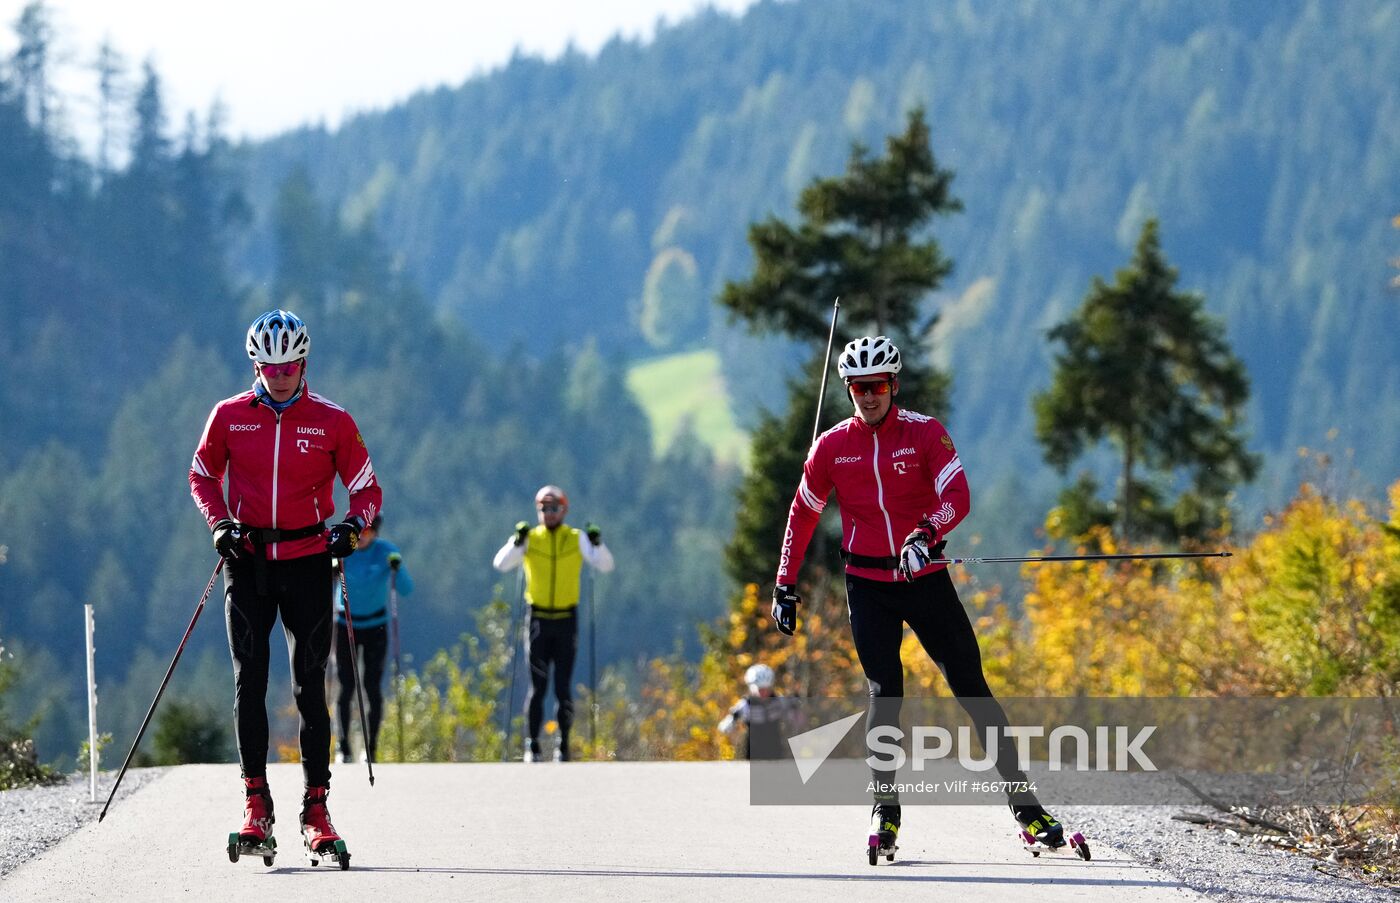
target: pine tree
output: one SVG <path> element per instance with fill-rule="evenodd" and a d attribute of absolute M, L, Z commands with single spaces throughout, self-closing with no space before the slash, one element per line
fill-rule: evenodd
<path fill-rule="evenodd" d="M 1119 534 L 1129 539 L 1199 537 L 1225 522 L 1227 497 L 1235 485 L 1254 478 L 1259 458 L 1246 451 L 1239 420 L 1250 389 L 1243 365 L 1232 353 L 1220 323 L 1204 313 L 1200 295 L 1175 291 L 1178 274 L 1163 258 L 1155 218 L 1144 224 L 1130 265 L 1118 272 L 1112 285 L 1096 277 L 1079 310 L 1049 331 L 1050 340 L 1061 343 L 1051 388 L 1034 398 L 1037 436 L 1048 462 L 1064 474 L 1072 461 L 1106 438 L 1117 449 L 1120 465 L 1117 499 L 1111 506 L 1096 500 L 1096 480 L 1085 474 L 1061 496 L 1060 516 L 1063 535 L 1078 535 L 1096 523 L 1112 523 Z M 1174 501 L 1168 494 L 1181 485 Z"/>
<path fill-rule="evenodd" d="M 132 137 L 130 171 L 139 178 L 151 178 L 152 174 L 165 172 L 172 155 L 171 141 L 166 132 L 167 122 L 162 83 L 153 63 L 148 60 L 143 66 L 143 79 L 134 104 L 135 118 Z"/>
<path fill-rule="evenodd" d="M 773 573 L 788 506 L 811 438 L 815 384 L 829 375 L 825 355 L 833 298 L 841 298 L 841 317 L 835 345 L 838 350 L 851 337 L 872 333 L 888 335 L 902 350 L 901 400 L 921 409 L 946 413 L 947 377 L 925 363 L 923 340 L 934 319 L 922 317 L 922 303 L 952 269 L 935 240 L 919 236 L 933 216 L 961 211 L 961 203 L 950 195 L 952 172 L 937 166 L 922 109 L 910 111 L 905 131 L 887 138 L 885 155 L 874 158 L 860 143 L 854 145 L 843 176 L 816 179 L 803 190 L 797 206 L 803 220 L 795 227 L 773 217 L 750 227 L 748 239 L 757 260 L 752 277 L 725 285 L 719 301 L 736 318 L 745 320 L 754 333 L 783 335 L 809 345 L 813 351 L 800 379 L 790 384 L 785 414 L 764 416 L 754 436 L 750 470 L 740 490 L 735 533 L 726 551 L 727 569 L 738 583 L 764 579 Z M 839 570 L 838 545 L 819 536 L 808 557 L 831 574 Z M 849 412 L 839 391 L 829 394 L 823 424 Z"/>
<path fill-rule="evenodd" d="M 15 25 L 15 31 L 20 43 L 14 58 L 14 65 L 27 116 L 43 136 L 51 140 L 50 117 L 53 107 L 53 90 L 51 86 L 51 69 L 54 34 L 50 12 L 41 0 L 36 0 L 25 6 Z"/>
<path fill-rule="evenodd" d="M 839 296 L 842 310 L 836 347 L 861 334 L 887 334 L 904 352 L 903 392 L 905 400 L 945 413 L 948 379 L 925 364 L 917 350 L 937 317 L 921 317 L 921 303 L 953 269 L 935 239 L 919 240 L 919 234 L 934 216 L 960 212 L 962 203 L 950 195 L 952 172 L 939 167 L 931 150 L 929 130 L 921 108 L 910 111 L 905 132 L 887 138 L 885 156 L 872 158 L 867 148 L 855 143 L 843 176 L 816 179 L 802 191 L 797 208 L 803 220 L 796 228 L 774 217 L 750 226 L 748 238 L 758 264 L 748 281 L 727 283 L 718 301 L 737 318 L 745 320 L 755 333 L 778 333 L 824 350 L 833 300 Z"/>
<path fill-rule="evenodd" d="M 96 114 L 98 141 L 96 152 L 96 167 L 99 178 L 105 180 L 113 171 L 112 151 L 114 140 L 114 120 L 117 108 L 124 98 L 125 60 L 109 39 L 104 39 L 98 50 L 93 66 L 98 82 L 98 104 Z"/>

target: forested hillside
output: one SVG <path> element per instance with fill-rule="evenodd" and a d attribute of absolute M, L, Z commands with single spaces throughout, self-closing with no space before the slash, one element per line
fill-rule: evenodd
<path fill-rule="evenodd" d="M 933 355 L 953 373 L 952 426 L 986 510 L 1017 522 L 1010 532 L 981 517 L 976 526 L 1018 541 L 1043 513 L 1054 488 L 1032 438 L 1029 398 L 1047 383 L 1051 357 L 1043 333 L 1079 303 L 1095 274 L 1106 275 L 1125 263 L 1144 218 L 1159 216 L 1164 250 L 1181 272 L 1181 288 L 1201 292 L 1247 366 L 1253 387 L 1247 427 L 1266 461 L 1263 476 L 1244 496 L 1249 513 L 1283 504 L 1296 484 L 1299 445 L 1352 454 L 1363 483 L 1376 490 L 1398 469 L 1393 444 L 1374 440 L 1400 431 L 1400 360 L 1395 299 L 1385 288 L 1398 239 L 1389 222 L 1400 205 L 1400 69 L 1400 6 L 1393 2 L 1161 3 L 767 2 L 738 19 L 715 13 L 664 28 L 652 43 L 615 41 L 594 58 L 575 54 L 550 63 L 524 56 L 484 78 L 422 94 L 387 112 L 358 117 L 333 134 L 310 128 L 248 149 L 252 206 L 264 216 L 284 173 L 301 164 L 349 222 L 375 222 L 438 309 L 459 315 L 487 338 L 541 352 L 591 336 L 619 358 L 703 344 L 725 352 L 742 422 L 751 424 L 753 402 L 780 403 L 764 375 L 796 363 L 792 351 L 739 339 L 711 301 L 722 284 L 751 267 L 744 228 L 769 214 L 789 218 L 800 188 L 815 175 L 839 172 L 854 139 L 876 147 L 914 104 L 926 105 L 938 160 L 956 173 L 953 189 L 965 210 L 933 227 L 956 272 L 927 308 L 942 313 Z M 271 260 L 265 217 L 259 219 L 240 257 L 252 273 L 266 272 Z"/>
<path fill-rule="evenodd" d="M 954 272 L 927 302 L 934 362 L 953 377 L 949 421 L 978 501 L 962 537 L 984 536 L 983 552 L 1012 554 L 1029 545 L 1062 480 L 1040 461 L 1030 399 L 1050 383 L 1052 351 L 1044 333 L 1078 306 L 1093 281 L 1126 264 L 1144 220 L 1157 217 L 1164 253 L 1225 329 L 1252 382 L 1246 428 L 1265 468 L 1241 501 L 1243 533 L 1295 495 L 1301 445 L 1337 452 L 1359 496 L 1378 498 L 1400 469 L 1399 299 L 1387 289 L 1400 209 L 1400 1 L 1202 4 L 1142 2 L 951 3 L 763 0 L 738 19 L 714 12 L 662 28 L 652 42 L 614 41 L 595 56 L 519 57 L 495 71 L 327 130 L 303 129 L 261 144 L 230 146 L 217 116 L 176 126 L 166 120 L 159 72 L 126 73 L 102 132 L 125 150 L 94 161 L 79 153 L 53 87 L 53 34 L 21 33 L 22 56 L 0 62 L 0 643 L 19 657 L 18 716 L 47 711 L 39 745 L 45 757 L 74 754 L 81 725 L 81 603 L 98 605 L 100 678 L 112 730 L 129 737 L 215 561 L 206 529 L 189 499 L 185 472 L 207 410 L 252 381 L 241 340 L 248 321 L 267 307 L 288 306 L 308 320 L 315 341 L 308 382 L 355 414 L 385 486 L 386 536 L 403 547 L 419 589 L 405 604 L 405 648 L 421 661 L 465 631 L 494 593 L 515 597 L 488 562 L 541 483 L 561 483 L 574 498 L 573 522 L 598 521 L 620 564 L 599 587 L 599 659 L 621 663 L 697 642 L 697 624 L 719 613 L 732 592 L 720 555 L 733 527 L 735 473 L 684 437 L 656 460 L 648 422 L 628 388 L 631 365 L 675 352 L 719 351 L 737 422 L 752 427 L 758 405 L 783 406 L 799 349 L 746 335 L 712 303 L 723 285 L 752 271 L 746 227 L 771 215 L 788 220 L 811 178 L 841 172 L 855 140 L 876 148 L 920 105 L 961 209 L 931 226 Z M 227 655 L 216 606 L 193 640 L 184 691 L 226 705 Z"/>

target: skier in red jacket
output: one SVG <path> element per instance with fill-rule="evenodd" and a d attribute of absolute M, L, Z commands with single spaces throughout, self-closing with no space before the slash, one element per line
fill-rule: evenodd
<path fill-rule="evenodd" d="M 236 734 L 246 797 L 245 821 L 237 841 L 246 853 L 264 853 L 269 849 L 274 806 L 265 780 L 269 738 L 266 702 L 271 629 L 280 614 L 288 642 L 295 700 L 300 716 L 300 748 L 305 784 L 301 820 L 306 846 L 313 852 L 348 856 L 328 817 L 330 723 L 325 694 L 325 671 L 332 640 L 332 558 L 347 558 L 355 549 L 359 532 L 379 513 L 382 495 L 365 444 L 352 417 L 342 408 L 310 391 L 305 378 L 310 340 L 305 324 L 290 311 L 272 310 L 256 319 L 247 332 L 247 350 L 256 377 L 251 389 L 220 402 L 212 409 L 192 462 L 188 480 L 197 506 L 211 527 L 215 549 L 224 558 L 226 625 L 234 665 Z M 333 488 L 337 475 L 349 492 L 349 514 L 327 530 L 326 521 L 334 515 Z"/>
<path fill-rule="evenodd" d="M 899 350 L 884 336 L 864 337 L 846 344 L 837 364 L 856 414 L 821 435 L 811 449 L 788 515 L 771 611 L 781 633 L 795 632 L 800 598 L 794 589 L 803 559 L 829 494 L 834 488 L 840 508 L 849 615 L 855 647 L 869 685 L 868 729 L 897 723 L 904 676 L 900 648 L 906 622 L 943 671 L 951 690 L 976 723 L 979 740 L 990 726 L 999 728 L 997 771 L 1013 790 L 1009 800 L 1018 823 L 1048 846 L 1062 845 L 1063 827 L 1038 804 L 1018 766 L 1015 746 L 1005 732 L 1006 716 L 985 682 L 977 639 L 944 564 L 931 563 L 941 557 L 946 537 L 971 511 L 970 492 L 961 460 L 949 435 L 938 419 L 896 406 L 901 365 Z M 892 854 L 900 823 L 900 807 L 892 770 L 871 767 L 876 789 L 869 841 L 873 856 Z"/>

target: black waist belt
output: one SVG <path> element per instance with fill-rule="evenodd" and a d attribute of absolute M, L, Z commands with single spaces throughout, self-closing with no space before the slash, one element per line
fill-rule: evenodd
<path fill-rule="evenodd" d="M 321 535 L 325 530 L 324 521 L 306 527 L 291 529 L 252 527 L 248 525 L 240 525 L 244 535 L 248 537 L 255 547 L 313 537 Z"/>
<path fill-rule="evenodd" d="M 532 617 L 547 620 L 561 620 L 575 617 L 577 612 L 577 606 L 562 608 L 548 608 L 531 605 L 530 608 Z"/>
<path fill-rule="evenodd" d="M 254 563 L 255 585 L 259 596 L 267 596 L 267 568 L 266 545 L 319 536 L 325 531 L 324 521 L 315 524 L 300 528 L 287 529 L 255 527 L 241 524 L 240 527 L 254 547 Z"/>
<path fill-rule="evenodd" d="M 887 556 L 879 557 L 862 555 L 850 552 L 843 548 L 840 553 L 843 560 L 848 566 L 888 570 L 898 569 L 901 558 L 893 556 Z"/>

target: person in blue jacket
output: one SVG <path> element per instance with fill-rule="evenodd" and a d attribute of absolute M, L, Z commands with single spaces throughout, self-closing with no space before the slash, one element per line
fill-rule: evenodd
<path fill-rule="evenodd" d="M 400 550 L 393 544 L 378 537 L 383 517 L 377 516 L 360 534 L 355 553 L 341 561 L 350 602 L 355 644 L 361 654 L 360 671 L 368 704 L 369 734 L 364 755 L 374 762 L 382 713 L 382 680 L 389 640 L 389 592 L 391 577 L 399 597 L 411 594 L 414 582 L 403 564 Z M 355 698 L 354 674 L 351 669 L 351 653 L 342 595 L 337 592 L 335 600 L 336 624 L 336 666 L 340 688 L 338 700 L 339 734 L 338 763 L 350 762 L 351 752 L 349 734 Z"/>

